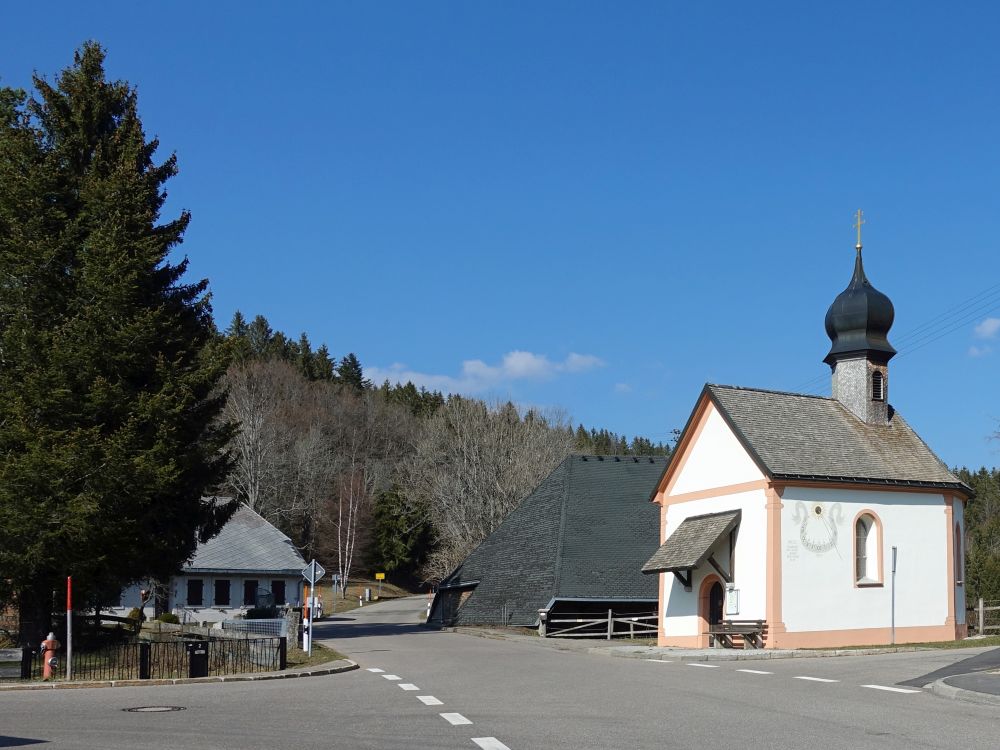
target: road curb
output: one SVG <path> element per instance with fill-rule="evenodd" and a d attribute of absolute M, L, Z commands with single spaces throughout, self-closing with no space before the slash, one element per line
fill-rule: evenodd
<path fill-rule="evenodd" d="M 1000 696 L 957 687 L 947 684 L 946 680 L 955 677 L 960 677 L 966 675 L 953 675 L 948 677 L 939 679 L 932 683 L 930 687 L 931 692 L 939 697 L 983 705 L 1000 705 Z"/>
<path fill-rule="evenodd" d="M 649 660 L 694 661 L 748 661 L 799 658 L 820 658 L 874 655 L 934 650 L 927 647 L 902 645 L 893 647 L 861 649 L 785 650 L 695 649 L 662 648 L 653 646 L 639 647 L 623 645 L 596 647 L 573 641 L 528 636 L 518 633 L 507 633 L 501 630 L 483 629 L 460 626 L 440 627 L 440 631 L 453 632 L 488 639 L 521 642 L 567 651 L 573 651 L 614 658 Z"/>
<path fill-rule="evenodd" d="M 359 669 L 359 664 L 349 659 L 340 659 L 312 669 L 286 670 L 286 671 L 199 678 L 179 678 L 148 680 L 120 680 L 16 684 L 0 685 L 0 691 L 70 689 L 130 687 L 155 687 L 169 685 L 179 685 L 213 683 L 251 682 L 332 675 Z"/>
<path fill-rule="evenodd" d="M 629 652 L 614 651 L 613 649 L 626 647 L 593 647 L 586 649 L 588 653 L 616 658 L 626 658 L 648 660 L 690 661 L 748 661 L 805 658 L 823 658 L 890 654 L 933 650 L 922 647 L 902 647 L 891 648 L 855 649 L 833 649 L 809 651 L 789 650 L 778 650 L 770 651 L 765 649 L 744 651 L 739 649 L 719 649 L 717 653 L 685 653 L 681 650 L 652 648 L 645 651 Z"/>

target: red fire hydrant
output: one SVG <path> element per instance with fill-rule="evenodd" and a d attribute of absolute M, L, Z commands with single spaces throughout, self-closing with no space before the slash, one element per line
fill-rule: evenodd
<path fill-rule="evenodd" d="M 41 643 L 40 648 L 43 653 L 43 679 L 48 680 L 52 678 L 52 672 L 54 668 L 58 667 L 58 651 L 61 647 L 61 643 L 56 639 L 54 633 L 50 632 L 45 640 Z"/>

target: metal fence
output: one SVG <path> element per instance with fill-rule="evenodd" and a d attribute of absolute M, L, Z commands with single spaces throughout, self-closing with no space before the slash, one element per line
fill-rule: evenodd
<path fill-rule="evenodd" d="M 288 621 L 284 618 L 274 618 L 270 619 L 242 619 L 224 620 L 221 624 L 223 630 L 230 632 L 246 633 L 279 637 L 286 637 L 288 633 Z"/>
<path fill-rule="evenodd" d="M 220 638 L 203 641 L 180 640 L 136 641 L 113 645 L 90 651 L 73 652 L 72 679 L 84 681 L 168 679 L 206 676 L 222 676 L 284 669 L 287 665 L 287 639 L 283 637 L 256 637 L 235 639 Z M 0 681 L 31 680 L 41 679 L 43 670 L 43 654 L 37 650 L 23 649 L 20 661 L 5 660 L 0 671 Z M 65 677 L 65 655 L 61 653 L 59 666 L 53 671 L 59 678 Z"/>

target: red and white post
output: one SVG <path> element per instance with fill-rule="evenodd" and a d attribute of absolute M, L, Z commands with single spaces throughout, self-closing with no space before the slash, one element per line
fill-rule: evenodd
<path fill-rule="evenodd" d="M 72 644 L 72 576 L 67 576 L 66 601 L 67 644 L 66 665 L 66 677 L 67 681 L 72 679 L 72 659 L 73 655 Z"/>
<path fill-rule="evenodd" d="M 310 599 L 311 593 L 310 586 L 306 584 L 305 591 L 303 614 L 303 643 L 302 647 L 305 652 L 309 653 L 311 649 L 310 618 L 311 614 L 310 609 Z"/>

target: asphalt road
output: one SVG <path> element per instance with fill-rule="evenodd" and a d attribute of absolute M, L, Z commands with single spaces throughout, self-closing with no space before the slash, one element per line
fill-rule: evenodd
<path fill-rule="evenodd" d="M 381 603 L 316 625 L 316 635 L 361 663 L 361 670 L 334 676 L 295 680 L 161 687 L 12 692 L 0 694 L 0 748 L 44 743 L 58 748 L 342 748 L 350 750 L 373 748 L 488 748 L 492 750 L 558 748 L 850 748 L 996 748 L 1000 708 L 948 701 L 914 686 L 933 673 L 970 657 L 991 658 L 987 650 L 936 651 L 869 656 L 714 663 L 710 666 L 616 658 L 551 648 L 540 643 L 514 642 L 425 630 L 415 624 L 423 599 Z M 124 708 L 155 705 L 185 708 L 171 713 L 127 713 Z"/>

